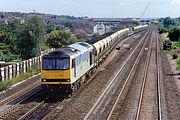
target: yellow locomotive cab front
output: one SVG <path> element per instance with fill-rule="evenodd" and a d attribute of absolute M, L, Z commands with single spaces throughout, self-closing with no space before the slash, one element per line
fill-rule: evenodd
<path fill-rule="evenodd" d="M 41 72 L 42 84 L 70 84 L 71 82 L 71 77 L 70 77 L 71 75 L 70 70 L 42 70 Z"/>
<path fill-rule="evenodd" d="M 59 57 L 49 56 L 43 56 L 42 61 L 41 79 L 42 82 L 40 83 L 43 85 L 56 85 L 71 84 L 71 75 L 70 64 L 71 66 L 70 57 L 68 56 L 63 57 L 61 56 L 62 57 L 57 56 Z"/>

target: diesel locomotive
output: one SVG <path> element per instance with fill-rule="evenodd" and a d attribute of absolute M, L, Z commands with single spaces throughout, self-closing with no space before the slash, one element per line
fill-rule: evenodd
<path fill-rule="evenodd" d="M 92 45 L 85 42 L 79 42 L 69 45 L 64 48 L 60 48 L 54 51 L 49 53 L 42 56 L 41 75 L 41 80 L 42 88 L 45 90 L 50 91 L 54 91 L 59 90 L 63 92 L 67 92 L 71 93 L 76 90 L 79 86 L 85 82 L 86 82 L 88 76 L 89 78 L 93 72 L 110 52 L 113 50 L 118 41 L 128 36 L 130 32 L 129 28 L 128 28 L 118 31 L 111 35 L 93 44 Z M 144 25 L 143 26 L 139 26 L 134 28 L 134 30 L 143 28 L 148 26 Z"/>

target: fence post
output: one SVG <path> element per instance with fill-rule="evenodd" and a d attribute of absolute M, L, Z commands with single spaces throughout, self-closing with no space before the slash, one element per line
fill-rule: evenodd
<path fill-rule="evenodd" d="M 38 62 L 38 60 L 36 56 L 34 59 L 35 63 L 34 64 L 34 68 L 37 68 Z"/>
<path fill-rule="evenodd" d="M 42 56 L 39 56 L 39 68 L 37 69 L 41 68 Z"/>
<path fill-rule="evenodd" d="M 38 69 L 40 67 L 41 57 L 40 55 L 38 58 Z"/>
<path fill-rule="evenodd" d="M 5 68 L 5 78 L 6 80 L 9 79 L 9 70 L 8 66 L 6 67 Z"/>
<path fill-rule="evenodd" d="M 35 58 L 33 58 L 32 61 L 32 66 L 34 69 L 35 63 Z"/>
<path fill-rule="evenodd" d="M 2 81 L 2 70 L 0 68 L 0 81 Z"/>
<path fill-rule="evenodd" d="M 13 67 L 12 71 L 13 69 L 12 73 L 14 74 L 12 74 L 13 76 L 11 77 L 15 78 L 17 75 L 17 68 L 16 64 L 13 64 L 12 67 Z"/>
<path fill-rule="evenodd" d="M 26 73 L 26 61 L 23 61 L 23 73 Z"/>
<path fill-rule="evenodd" d="M 20 63 L 16 63 L 16 74 L 17 72 L 16 76 L 20 74 Z"/>
<path fill-rule="evenodd" d="M 9 72 L 9 79 L 12 79 L 12 73 L 13 75 L 12 70 L 12 65 L 10 65 L 8 66 Z"/>
<path fill-rule="evenodd" d="M 32 59 L 29 59 L 29 66 L 31 69 L 32 65 Z"/>
<path fill-rule="evenodd" d="M 21 74 L 23 70 L 22 66 L 22 62 L 20 62 L 19 65 L 19 74 Z"/>
<path fill-rule="evenodd" d="M 5 68 L 3 67 L 4 68 L 0 68 L 1 70 L 1 80 L 3 81 L 5 78 Z"/>

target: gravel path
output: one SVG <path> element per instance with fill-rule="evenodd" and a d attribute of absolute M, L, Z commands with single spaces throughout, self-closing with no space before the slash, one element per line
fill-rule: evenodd
<path fill-rule="evenodd" d="M 162 57 L 163 73 L 164 79 L 163 83 L 164 85 L 166 105 L 167 111 L 167 115 L 169 120 L 179 120 L 180 118 L 180 92 L 178 92 L 178 90 L 177 85 L 176 85 L 174 76 L 176 75 L 171 71 L 171 67 L 168 60 L 167 56 L 165 52 L 163 52 L 161 53 Z"/>

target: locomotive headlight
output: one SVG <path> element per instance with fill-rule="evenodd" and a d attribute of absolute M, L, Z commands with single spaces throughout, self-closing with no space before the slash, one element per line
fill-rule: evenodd
<path fill-rule="evenodd" d="M 70 82 L 70 79 L 67 79 L 67 82 Z"/>
<path fill-rule="evenodd" d="M 46 82 L 46 79 L 41 80 L 44 82 Z"/>

